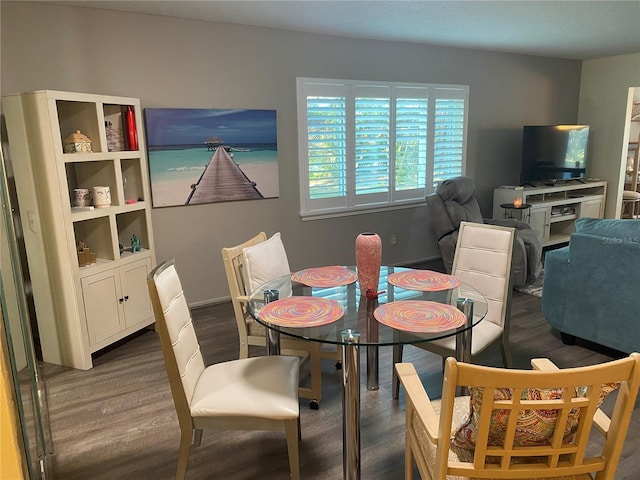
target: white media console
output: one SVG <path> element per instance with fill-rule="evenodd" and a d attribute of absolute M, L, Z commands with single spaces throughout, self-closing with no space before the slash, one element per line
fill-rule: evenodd
<path fill-rule="evenodd" d="M 513 216 L 528 221 L 532 228 L 541 234 L 544 246 L 548 246 L 568 242 L 570 234 L 575 231 L 574 223 L 576 219 L 584 217 L 603 218 L 604 213 L 607 182 L 585 180 L 585 183 L 574 180 L 555 184 L 551 186 L 541 184 L 535 187 L 529 186 L 520 187 L 504 186 L 494 189 L 493 206 L 493 218 L 502 218 Z M 500 206 L 513 203 L 518 197 L 524 205 L 531 205 L 531 209 L 506 209 Z"/>

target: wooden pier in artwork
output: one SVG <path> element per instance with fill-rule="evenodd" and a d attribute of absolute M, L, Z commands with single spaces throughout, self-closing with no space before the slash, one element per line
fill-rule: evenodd
<path fill-rule="evenodd" d="M 257 188 L 255 183 L 249 179 L 224 148 L 220 146 L 216 150 L 197 183 L 192 186 L 192 190 L 185 203 L 189 205 L 216 202 L 257 199 L 264 198 Z"/>

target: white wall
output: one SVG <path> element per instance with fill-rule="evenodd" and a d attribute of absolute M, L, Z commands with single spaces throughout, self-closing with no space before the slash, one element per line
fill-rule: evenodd
<path fill-rule="evenodd" d="M 627 156 L 627 144 L 629 140 L 629 111 L 633 93 L 630 98 L 629 88 L 640 86 L 640 53 L 583 61 L 578 122 L 591 125 L 591 148 L 588 174 L 608 182 L 605 217 L 619 219 L 624 179 L 624 168 Z"/>
<path fill-rule="evenodd" d="M 299 217 L 295 80 L 299 76 L 438 83 L 468 84 L 470 88 L 468 151 L 468 174 L 475 179 L 482 210 L 490 217 L 493 187 L 518 182 L 522 125 L 528 124 L 573 123 L 577 120 L 581 62 L 483 51 L 334 37 L 277 30 L 47 4 L 1 1 L 1 94 L 40 89 L 51 89 L 137 97 L 145 107 L 226 108 L 260 108 L 277 110 L 280 177 L 280 199 L 154 209 L 153 216 L 158 261 L 175 256 L 189 303 L 196 304 L 229 296 L 219 249 L 242 242 L 258 231 L 282 232 L 292 269 L 321 265 L 354 263 L 354 239 L 360 231 L 377 231 L 383 239 L 383 262 L 395 264 L 439 256 L 426 207 L 328 220 L 302 222 Z M 392 247 L 389 241 L 392 234 L 397 234 L 398 244 Z"/>

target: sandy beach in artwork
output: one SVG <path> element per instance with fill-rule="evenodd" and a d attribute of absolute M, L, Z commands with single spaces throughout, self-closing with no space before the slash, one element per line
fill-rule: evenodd
<path fill-rule="evenodd" d="M 184 179 L 160 182 L 154 182 L 152 186 L 153 203 L 153 207 L 174 206 L 184 205 L 191 191 L 191 185 L 198 182 L 200 174 L 191 179 Z M 261 194 L 266 198 L 273 198 L 279 196 L 279 190 L 278 169 L 272 165 L 255 163 L 248 163 L 240 166 L 241 169 L 250 180 L 256 183 L 256 187 Z"/>
<path fill-rule="evenodd" d="M 277 166 L 262 164 L 248 164 L 239 166 L 249 179 L 256 183 L 256 187 L 265 198 L 273 198 L 279 196 L 279 187 L 278 170 Z"/>

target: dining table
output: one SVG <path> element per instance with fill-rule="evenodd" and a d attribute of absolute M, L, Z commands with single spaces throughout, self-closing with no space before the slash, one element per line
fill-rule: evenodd
<path fill-rule="evenodd" d="M 356 267 L 337 265 L 309 268 L 272 279 L 253 291 L 248 300 L 249 311 L 255 320 L 266 327 L 268 355 L 280 354 L 280 335 L 342 347 L 343 418 L 343 474 L 345 480 L 359 480 L 361 476 L 360 399 L 360 347 L 366 348 L 366 390 L 378 390 L 378 350 L 385 346 L 399 347 L 456 336 L 456 360 L 471 362 L 471 339 L 473 327 L 483 320 L 488 310 L 488 300 L 473 287 L 459 281 L 455 276 L 433 271 L 381 265 L 377 291 L 360 292 Z"/>

